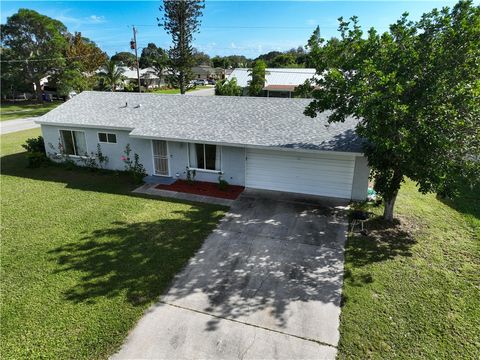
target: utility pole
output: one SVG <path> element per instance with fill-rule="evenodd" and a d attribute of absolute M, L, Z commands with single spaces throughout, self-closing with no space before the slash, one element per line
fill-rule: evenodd
<path fill-rule="evenodd" d="M 137 72 L 138 88 L 138 92 L 141 92 L 140 82 L 139 63 L 138 57 L 137 46 L 136 36 L 137 30 L 136 30 L 134 25 L 132 25 L 133 29 L 133 39 L 131 42 L 131 49 L 134 49 L 135 53 L 136 62 Z"/>

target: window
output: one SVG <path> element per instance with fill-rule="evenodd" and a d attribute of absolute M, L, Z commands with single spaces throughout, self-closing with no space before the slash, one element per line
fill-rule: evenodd
<path fill-rule="evenodd" d="M 85 136 L 84 132 L 82 131 L 60 130 L 61 140 L 62 144 L 64 148 L 63 150 L 65 154 L 79 156 L 83 156 L 87 155 L 87 150 Z"/>
<path fill-rule="evenodd" d="M 220 171 L 221 165 L 221 152 L 217 146 L 215 145 L 192 143 L 188 144 L 189 154 L 190 167 L 192 168 L 209 170 Z"/>
<path fill-rule="evenodd" d="M 112 133 L 98 133 L 98 138 L 99 142 L 106 143 L 117 143 L 116 136 L 116 134 Z"/>

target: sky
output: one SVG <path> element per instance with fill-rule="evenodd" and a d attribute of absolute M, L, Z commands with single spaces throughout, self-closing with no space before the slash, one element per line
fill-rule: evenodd
<path fill-rule="evenodd" d="M 424 13 L 436 7 L 453 6 L 455 2 L 451 1 L 303 1 L 212 1 L 206 0 L 200 32 L 195 35 L 194 45 L 197 49 L 211 55 L 244 55 L 252 59 L 263 53 L 275 50 L 282 51 L 295 47 L 304 46 L 316 26 L 320 25 L 322 37 L 328 38 L 337 35 L 338 17 L 348 18 L 354 15 L 358 16 L 361 25 L 365 30 L 373 26 L 379 31 L 388 31 L 388 25 L 396 21 L 404 11 L 409 12 L 411 19 L 416 20 Z M 8 1 L 0 0 L 1 23 L 6 23 L 7 17 L 17 12 L 19 8 L 28 8 L 63 22 L 71 33 L 78 31 L 95 42 L 110 55 L 123 51 L 130 51 L 129 43 L 132 37 L 132 25 L 136 25 L 138 32 L 137 39 L 139 50 L 151 42 L 163 48 L 168 48 L 171 43 L 170 38 L 163 29 L 157 26 L 157 17 L 161 16 L 159 9 L 162 1 Z"/>

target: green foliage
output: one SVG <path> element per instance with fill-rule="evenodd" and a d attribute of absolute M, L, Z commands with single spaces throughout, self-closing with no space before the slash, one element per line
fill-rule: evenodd
<path fill-rule="evenodd" d="M 39 136 L 35 138 L 30 138 L 25 141 L 25 144 L 22 144 L 22 147 L 28 152 L 37 153 L 41 153 L 45 154 L 45 145 L 44 140 L 42 136 Z"/>
<path fill-rule="evenodd" d="M 147 174 L 143 164 L 140 163 L 139 156 L 136 152 L 133 155 L 133 160 L 131 157 L 131 149 L 130 144 L 127 144 L 124 151 L 124 155 L 121 158 L 124 163 L 125 167 L 125 171 L 130 175 L 135 183 L 142 183 L 143 179 Z"/>
<path fill-rule="evenodd" d="M 366 140 L 364 151 L 371 167 L 376 190 L 385 200 L 385 219 L 393 220 L 393 207 L 398 190 L 405 177 L 409 177 L 419 185 L 419 190 L 423 193 L 434 191 L 453 192 L 456 182 L 450 180 L 460 172 L 466 177 L 462 180 L 472 184 L 480 179 L 480 68 L 477 63 L 480 56 L 480 7 L 472 5 L 472 1 L 460 1 L 453 9 L 445 8 L 427 13 L 417 22 L 409 21 L 405 13 L 386 33 L 378 34 L 373 28 L 364 36 L 356 17 L 351 18 L 351 22 L 340 20 L 341 39 L 330 40 L 323 47 L 314 33 L 310 52 L 318 73 L 325 74 L 316 83 L 323 90 L 314 93 L 315 99 L 306 110 L 306 114 L 313 117 L 319 112 L 333 110 L 328 119 L 332 122 L 344 121 L 349 115 L 360 119 L 356 132 Z"/>
<path fill-rule="evenodd" d="M 196 173 L 196 169 L 190 169 L 188 166 L 186 169 L 186 175 L 187 181 L 189 184 L 193 184 L 195 181 Z"/>
<path fill-rule="evenodd" d="M 229 185 L 229 183 L 225 180 L 224 180 L 222 176 L 219 176 L 218 181 L 218 188 L 222 191 L 226 191 L 228 189 Z"/>
<path fill-rule="evenodd" d="M 115 91 L 117 86 L 122 83 L 125 77 L 123 74 L 124 70 L 118 67 L 116 62 L 112 60 L 108 60 L 105 64 L 102 69 L 100 74 L 103 78 L 106 86 L 112 91 Z"/>
<path fill-rule="evenodd" d="M 61 71 L 55 81 L 56 82 L 57 94 L 60 96 L 67 96 L 71 91 L 79 92 L 91 89 L 88 79 L 82 71 L 81 66 L 78 62 L 71 62 L 68 66 Z"/>
<path fill-rule="evenodd" d="M 230 55 L 228 56 L 216 56 L 211 59 L 212 65 L 213 67 L 217 67 L 225 69 L 234 68 L 246 68 L 250 66 L 251 64 L 251 60 L 242 55 Z"/>
<path fill-rule="evenodd" d="M 44 140 L 42 136 L 39 136 L 35 138 L 29 138 L 24 142 L 26 143 L 21 145 L 27 152 L 26 156 L 28 165 L 27 166 L 31 168 L 35 168 L 40 166 L 48 162 L 48 158 L 46 156 Z"/>
<path fill-rule="evenodd" d="M 251 78 L 249 82 L 248 91 L 250 96 L 261 96 L 263 92 L 263 89 L 265 85 L 266 69 L 266 65 L 265 61 L 261 60 L 256 60 L 253 64 L 251 69 L 249 71 Z"/>
<path fill-rule="evenodd" d="M 201 23 L 200 19 L 204 5 L 204 0 L 188 0 L 172 1 L 164 0 L 163 5 L 159 8 L 163 15 L 161 19 L 157 19 L 160 25 L 172 38 L 172 45 L 168 52 L 170 61 L 170 66 L 173 74 L 170 79 L 170 83 L 175 87 L 180 88 L 181 94 L 185 94 L 189 82 L 192 78 L 191 68 L 195 63 L 192 44 L 193 36 L 199 29 Z"/>
<path fill-rule="evenodd" d="M 205 65 L 211 66 L 212 64 L 212 62 L 209 55 L 195 48 L 193 48 L 192 54 L 194 59 L 193 62 L 194 66 Z"/>
<path fill-rule="evenodd" d="M 48 164 L 49 160 L 46 156 L 45 153 L 39 152 L 27 152 L 26 156 L 27 160 L 27 167 L 32 168 L 37 168 L 43 165 Z"/>
<path fill-rule="evenodd" d="M 118 64 L 123 66 L 134 67 L 136 63 L 136 60 L 135 55 L 129 52 L 119 52 L 112 56 L 110 60 Z"/>
<path fill-rule="evenodd" d="M 66 50 L 66 57 L 68 60 L 65 67 L 49 79 L 49 84 L 52 83 L 57 89 L 57 94 L 61 96 L 67 96 L 71 91 L 80 92 L 86 90 L 92 90 L 96 85 L 98 81 L 96 70 L 104 64 L 108 59 L 107 55 L 93 42 L 86 38 L 82 37 L 81 33 L 77 32 L 73 35 L 67 35 L 68 44 Z"/>
<path fill-rule="evenodd" d="M 307 54 L 304 48 L 300 46 L 301 47 L 295 48 L 289 50 L 284 52 L 276 51 L 272 51 L 266 54 L 261 55 L 255 60 L 264 60 L 268 67 L 275 68 L 294 68 L 305 67 L 306 57 L 307 59 Z"/>
<path fill-rule="evenodd" d="M 15 67 L 14 73 L 20 74 L 25 80 L 36 84 L 37 97 L 41 98 L 40 80 L 44 77 L 60 70 L 65 66 L 64 54 L 67 46 L 67 41 L 65 36 L 67 32 L 66 27 L 59 21 L 40 14 L 34 10 L 24 9 L 19 9 L 18 12 L 7 18 L 7 23 L 1 25 L 2 42 L 2 46 L 8 48 L 12 59 L 27 59 L 31 61 L 18 62 Z"/>
<path fill-rule="evenodd" d="M 304 98 L 311 98 L 313 97 L 313 93 L 315 89 L 312 84 L 312 81 L 307 79 L 303 84 L 299 85 L 295 88 L 294 95 L 295 97 Z"/>
<path fill-rule="evenodd" d="M 237 82 L 236 78 L 232 78 L 231 80 L 227 80 L 225 79 L 217 82 L 215 86 L 215 95 L 230 96 L 241 96 L 242 94 L 242 89 L 237 83 Z"/>
<path fill-rule="evenodd" d="M 167 52 L 163 49 L 157 46 L 153 43 L 148 43 L 147 47 L 143 48 L 140 56 L 139 63 L 140 68 L 144 69 L 150 67 L 156 69 L 157 75 L 161 76 L 162 70 L 166 68 L 168 64 L 168 56 Z"/>
<path fill-rule="evenodd" d="M 90 155 L 86 154 L 85 155 L 85 156 L 80 158 L 80 160 L 83 164 L 83 166 L 93 171 L 99 170 L 100 169 L 104 169 L 107 164 L 109 160 L 108 156 L 105 156 L 102 151 L 101 146 L 100 144 L 97 144 L 97 151 L 95 152 L 91 152 Z"/>

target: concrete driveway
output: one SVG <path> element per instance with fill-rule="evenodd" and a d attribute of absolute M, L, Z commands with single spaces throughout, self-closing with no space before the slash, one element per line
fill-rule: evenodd
<path fill-rule="evenodd" d="M 197 90 L 191 91 L 186 93 L 186 95 L 191 96 L 214 96 L 215 94 L 215 87 L 213 86 L 208 88 Z"/>
<path fill-rule="evenodd" d="M 0 124 L 0 134 L 5 134 L 24 130 L 41 127 L 33 122 L 39 118 L 32 117 L 30 118 L 26 118 L 13 120 L 1 121 Z"/>
<path fill-rule="evenodd" d="M 248 193 L 237 200 L 219 226 L 206 240 L 202 248 L 177 277 L 168 292 L 144 315 L 114 358 L 229 359 L 335 359 L 339 335 L 338 331 L 343 270 L 343 253 L 347 227 L 342 204 L 316 204 L 300 202 L 296 199 L 277 194 L 270 196 Z"/>

